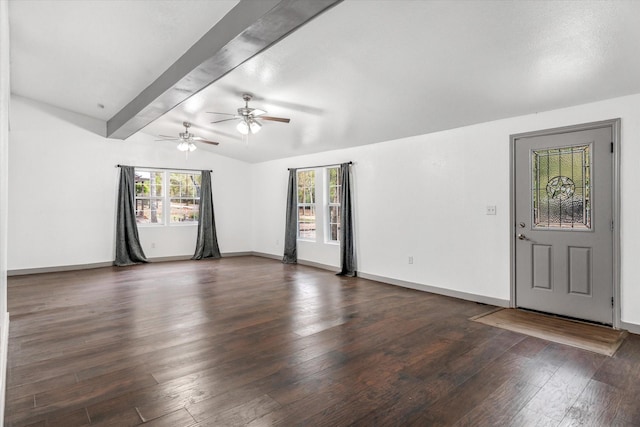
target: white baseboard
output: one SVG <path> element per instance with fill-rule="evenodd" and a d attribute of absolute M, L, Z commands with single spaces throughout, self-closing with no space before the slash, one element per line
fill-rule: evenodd
<path fill-rule="evenodd" d="M 278 255 L 260 252 L 254 252 L 256 251 L 248 253 L 252 256 L 255 256 L 272 259 L 281 261 L 283 257 L 283 255 Z"/>
<path fill-rule="evenodd" d="M 337 273 L 341 269 L 338 267 L 307 260 L 297 259 L 297 264 L 313 267 L 325 270 L 332 271 Z M 278 255 L 260 252 L 251 252 L 247 254 L 249 255 L 267 258 L 281 261 L 283 257 L 282 255 Z"/>
<path fill-rule="evenodd" d="M 357 273 L 358 277 L 379 282 L 431 293 L 448 296 L 460 299 L 503 307 L 509 307 L 510 301 L 481 295 L 473 294 L 442 288 L 411 282 L 366 273 L 359 271 Z M 311 261 L 298 259 L 298 264 L 314 267 L 330 271 L 337 272 L 341 269 L 339 267 L 318 263 Z M 253 251 L 251 255 L 280 260 L 283 256 Z"/>
<path fill-rule="evenodd" d="M 192 255 L 177 255 L 179 256 L 152 257 L 148 258 L 149 263 L 160 262 L 187 261 L 192 259 Z M 227 253 L 221 253 L 221 258 L 244 256 L 248 256 L 252 255 L 252 252 L 229 252 Z"/>
<path fill-rule="evenodd" d="M 331 271 L 335 273 L 339 272 L 340 271 L 340 267 L 333 266 L 306 260 L 298 260 L 298 263 L 302 265 L 309 266 L 325 270 Z"/>
<path fill-rule="evenodd" d="M 47 273 L 72 271 L 110 267 L 114 265 L 113 261 L 108 262 L 103 262 L 86 264 L 58 266 L 35 268 L 7 270 L 7 276 L 16 276 L 36 274 Z M 193 255 L 180 255 L 178 256 L 156 257 L 148 258 L 149 262 L 166 262 L 190 260 Z M 252 252 L 230 252 L 221 254 L 222 257 L 251 256 L 255 253 Z"/>
<path fill-rule="evenodd" d="M 6 395 L 7 369 L 8 350 L 9 330 L 9 323 L 10 317 L 7 311 L 4 315 L 4 321 L 0 327 L 0 404 L 0 427 L 4 426 L 5 399 Z"/>
<path fill-rule="evenodd" d="M 502 307 L 509 307 L 509 300 L 505 300 L 496 298 L 453 290 L 396 279 L 365 273 L 358 271 L 358 276 L 367 279 L 384 283 L 422 291 L 442 295 L 475 302 Z"/>
<path fill-rule="evenodd" d="M 164 262 L 183 261 L 190 260 L 192 256 L 193 255 L 180 255 L 178 256 L 154 257 L 147 258 L 149 262 L 153 263 L 154 262 Z"/>
<path fill-rule="evenodd" d="M 87 264 L 73 265 L 58 266 L 35 268 L 7 270 L 7 277 L 13 276 L 17 276 L 35 274 L 70 271 L 91 269 L 114 266 L 111 260 L 110 262 L 104 262 Z"/>
<path fill-rule="evenodd" d="M 245 251 L 247 252 L 229 252 L 221 253 L 221 255 L 223 258 L 228 257 L 233 257 L 248 256 L 252 256 L 254 253 L 250 251 Z"/>
<path fill-rule="evenodd" d="M 640 334 L 640 325 L 625 322 L 621 321 L 620 324 L 620 329 L 626 330 L 631 333 L 636 334 Z"/>

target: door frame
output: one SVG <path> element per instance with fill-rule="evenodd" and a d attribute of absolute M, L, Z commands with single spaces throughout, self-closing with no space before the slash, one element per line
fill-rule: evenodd
<path fill-rule="evenodd" d="M 510 135 L 510 240 L 510 308 L 516 308 L 516 231 L 515 206 L 516 202 L 515 169 L 515 145 L 519 139 L 542 136 L 547 136 L 578 131 L 589 130 L 599 128 L 610 128 L 612 133 L 613 152 L 612 157 L 612 190 L 613 246 L 612 250 L 613 282 L 613 328 L 619 329 L 621 325 L 620 277 L 621 273 L 620 252 L 620 140 L 621 118 L 587 123 L 514 134 Z"/>

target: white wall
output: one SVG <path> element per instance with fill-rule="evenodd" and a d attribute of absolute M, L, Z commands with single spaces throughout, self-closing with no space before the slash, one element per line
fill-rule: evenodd
<path fill-rule="evenodd" d="M 10 55 L 8 2 L 1 0 L 0 5 L 0 426 L 3 426 L 4 414 L 4 407 L 6 384 L 6 369 L 8 342 L 7 285 L 8 209 L 8 163 L 10 86 Z"/>
<path fill-rule="evenodd" d="M 8 3 L 3 1 L 0 5 L 0 331 L 6 310 L 7 311 L 6 297 L 7 249 L 8 213 L 8 174 L 9 120 L 10 90 L 10 57 Z"/>
<path fill-rule="evenodd" d="M 366 146 L 262 163 L 253 166 L 253 198 L 256 215 L 253 219 L 253 247 L 255 251 L 282 256 L 283 245 L 287 168 L 354 161 L 356 224 L 359 272 L 507 301 L 510 297 L 509 138 L 511 134 L 622 117 L 621 154 L 621 183 L 622 321 L 640 325 L 640 288 L 637 283 L 640 276 L 640 240 L 634 223 L 640 204 L 636 183 L 640 183 L 640 170 L 637 166 L 640 155 L 640 94 L 565 109 L 518 117 Z M 338 251 L 328 252 L 325 246 L 300 244 L 299 259 L 333 265 L 338 263 Z M 497 205 L 497 216 L 485 216 L 486 205 Z M 408 265 L 408 256 L 414 256 L 414 265 Z"/>
<path fill-rule="evenodd" d="M 250 187 L 250 164 L 219 156 L 204 149 L 191 153 L 188 159 L 170 143 L 153 141 L 154 137 L 138 134 L 125 141 L 104 138 L 106 126 L 105 122 L 77 114 L 21 97 L 12 96 L 9 176 L 10 180 L 9 213 L 10 219 L 8 265 L 9 270 L 82 265 L 109 262 L 114 260 L 115 213 L 119 171 L 115 164 L 202 169 L 212 169 L 212 188 L 219 245 L 222 252 L 250 251 L 250 235 L 251 213 L 247 203 L 247 191 Z M 140 227 L 139 232 L 144 251 L 148 258 L 192 255 L 195 249 L 196 226 L 157 227 Z"/>

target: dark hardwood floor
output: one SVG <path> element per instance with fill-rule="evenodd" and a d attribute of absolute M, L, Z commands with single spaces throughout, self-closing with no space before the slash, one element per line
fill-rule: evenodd
<path fill-rule="evenodd" d="M 6 416 L 6 426 L 198 426 L 406 426 L 558 426 L 579 425 L 612 426 L 640 425 L 640 336 L 630 335 L 612 358 L 469 321 L 470 317 L 492 309 L 488 306 L 353 278 L 337 277 L 330 272 L 254 257 L 243 257 L 201 262 L 188 261 L 15 277 L 9 279 L 10 338 Z"/>

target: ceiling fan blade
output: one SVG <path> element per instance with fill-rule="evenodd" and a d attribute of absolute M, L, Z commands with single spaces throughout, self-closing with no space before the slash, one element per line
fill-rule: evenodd
<path fill-rule="evenodd" d="M 219 145 L 219 142 L 218 142 L 207 140 L 201 137 L 194 137 L 193 140 L 196 141 L 208 144 L 217 145 Z"/>
<path fill-rule="evenodd" d="M 178 140 L 181 138 L 178 138 L 170 136 L 162 135 L 158 135 L 158 136 L 163 139 L 158 139 L 154 141 L 171 141 Z"/>
<path fill-rule="evenodd" d="M 231 116 L 235 116 L 235 114 L 228 113 L 212 112 L 205 112 L 209 114 L 227 115 Z"/>
<path fill-rule="evenodd" d="M 267 113 L 266 111 L 259 109 L 256 108 L 251 110 L 251 113 L 254 117 L 259 116 L 260 116 Z"/>
<path fill-rule="evenodd" d="M 264 120 L 281 122 L 285 123 L 289 123 L 290 121 L 290 119 L 288 118 L 284 118 L 268 116 L 261 116 L 257 118 Z"/>
<path fill-rule="evenodd" d="M 216 146 L 219 145 L 219 142 L 206 140 L 199 140 L 197 141 L 202 143 L 214 145 Z"/>
<path fill-rule="evenodd" d="M 216 124 L 214 123 L 219 123 L 227 121 L 235 120 L 238 118 L 234 116 L 233 118 L 228 119 L 224 119 L 211 122 L 209 123 Z"/>

